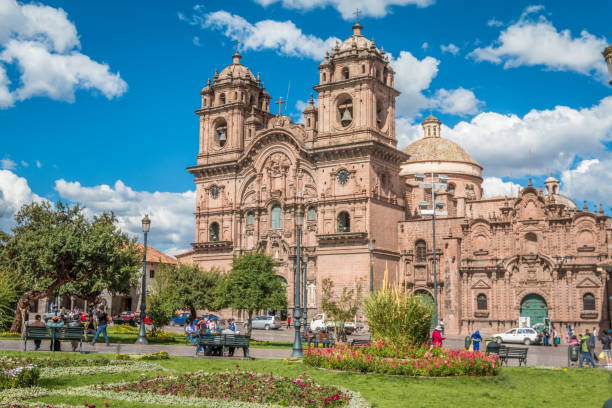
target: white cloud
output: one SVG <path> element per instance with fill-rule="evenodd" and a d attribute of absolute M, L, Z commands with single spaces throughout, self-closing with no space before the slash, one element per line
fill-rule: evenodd
<path fill-rule="evenodd" d="M 55 188 L 61 198 L 80 203 L 87 207 L 88 215 L 96 214 L 106 211 L 113 211 L 118 218 L 120 227 L 124 231 L 141 238 L 142 234 L 141 220 L 145 213 L 149 213 L 151 220 L 151 230 L 149 236 L 152 245 L 158 249 L 164 251 L 169 248 L 188 248 L 194 237 L 194 227 L 195 191 L 189 191 L 181 193 L 136 191 L 127 186 L 122 181 L 117 181 L 114 186 L 100 185 L 89 187 L 82 186 L 79 182 L 68 182 L 62 179 L 56 181 Z"/>
<path fill-rule="evenodd" d="M 18 176 L 14 173 L 8 170 L 0 170 L 0 230 L 8 231 L 14 224 L 13 215 L 20 209 L 22 205 L 30 203 L 34 201 L 39 202 L 47 200 L 33 193 L 30 188 L 26 179 Z"/>
<path fill-rule="evenodd" d="M 485 198 L 489 198 L 497 196 L 517 196 L 519 189 L 523 187 L 519 184 L 508 181 L 509 182 L 504 182 L 501 178 L 495 177 L 485 177 L 482 184 L 483 192 Z"/>
<path fill-rule="evenodd" d="M 491 19 L 487 21 L 487 25 L 491 27 L 500 27 L 504 25 L 505 24 L 501 21 L 497 20 L 494 18 Z"/>
<path fill-rule="evenodd" d="M 180 13 L 179 18 L 193 25 L 198 25 L 202 28 L 206 29 L 210 28 L 220 30 L 226 37 L 239 41 L 241 49 L 250 50 L 272 49 L 283 55 L 311 58 L 318 61 L 323 59 L 326 51 L 330 50 L 339 38 L 331 37 L 324 40 L 312 35 L 304 34 L 300 28 L 296 27 L 294 23 L 290 21 L 263 20 L 252 24 L 242 17 L 222 10 L 204 14 L 199 14 L 201 8 L 196 7 L 195 14 L 188 18 Z"/>
<path fill-rule="evenodd" d="M 423 133 L 422 128 L 420 124 L 416 124 L 412 122 L 409 118 L 403 117 L 396 117 L 396 137 L 398 141 L 398 148 L 402 149 L 413 142 L 423 137 Z"/>
<path fill-rule="evenodd" d="M 427 7 L 435 3 L 435 0 L 255 0 L 256 2 L 265 7 L 275 3 L 281 3 L 283 7 L 292 9 L 305 10 L 310 10 L 317 8 L 333 7 L 340 13 L 345 20 L 351 20 L 355 19 L 355 11 L 358 7 L 362 15 L 376 17 L 384 17 L 389 11 L 390 6 L 396 6 L 415 5 L 419 7 Z"/>
<path fill-rule="evenodd" d="M 575 109 L 564 106 L 557 106 L 553 109 L 543 110 L 532 110 L 522 117 L 512 114 L 505 115 L 493 112 L 482 112 L 468 122 L 463 121 L 451 128 L 443 127 L 442 136 L 454 140 L 469 152 L 484 168 L 487 176 L 507 176 L 512 172 L 518 177 L 529 173 L 529 149 L 532 151 L 533 174 L 544 174 L 547 168 L 554 172 L 567 170 L 577 157 L 590 158 L 602 155 L 606 150 L 604 143 L 612 142 L 612 96 L 601 100 L 598 104 L 588 108 Z"/>
<path fill-rule="evenodd" d="M 453 55 L 457 55 L 459 51 L 459 47 L 452 43 L 451 43 L 447 45 L 442 45 L 440 46 L 441 50 L 443 53 L 447 52 L 453 54 Z"/>
<path fill-rule="evenodd" d="M 109 99 L 123 94 L 127 90 L 127 85 L 120 75 L 111 73 L 108 65 L 96 62 L 79 51 L 81 46 L 76 28 L 64 10 L 37 4 L 22 5 L 14 0 L 3 0 L 0 10 L 0 82 L 0 108 L 7 108 L 13 106 L 14 102 L 37 96 L 46 96 L 54 99 L 72 102 L 76 91 L 82 89 L 99 91 Z M 17 65 L 20 76 L 18 81 L 11 81 L 6 72 L 6 67 L 13 64 Z M 19 87 L 11 91 L 9 87 L 10 82 L 20 83 Z"/>
<path fill-rule="evenodd" d="M 574 38 L 569 30 L 558 31 L 549 20 L 542 16 L 534 20 L 528 16 L 542 10 L 543 6 L 529 6 L 519 20 L 501 32 L 498 39 L 492 44 L 483 48 L 477 48 L 468 55 L 478 61 L 486 61 L 498 64 L 504 63 L 504 68 L 510 68 L 522 66 L 543 66 L 547 69 L 561 71 L 572 71 L 586 75 L 593 75 L 599 79 L 604 80 L 606 73 L 606 67 L 600 52 L 608 45 L 604 37 L 599 38 L 584 30 L 580 32 L 580 36 Z"/>
<path fill-rule="evenodd" d="M 198 36 L 194 36 L 193 39 L 193 44 L 196 46 L 200 47 L 201 45 L 200 40 Z"/>
<path fill-rule="evenodd" d="M 17 165 L 17 163 L 12 160 L 8 158 L 5 158 L 0 160 L 0 167 L 5 170 L 12 170 L 16 169 Z"/>
<path fill-rule="evenodd" d="M 430 87 L 431 82 L 438 72 L 439 60 L 428 56 L 420 60 L 412 55 L 409 51 L 401 51 L 398 58 L 392 58 L 390 62 L 395 72 L 395 87 L 401 92 L 396 105 L 398 115 L 411 118 L 418 114 L 419 111 L 429 106 L 429 102 L 426 97 L 422 92 Z"/>
<path fill-rule="evenodd" d="M 596 203 L 601 203 L 612 204 L 612 156 L 608 153 L 600 159 L 590 159 L 579 162 L 577 166 L 573 169 L 564 170 L 561 174 L 561 193 L 580 201 L 585 200 Z"/>
<path fill-rule="evenodd" d="M 428 42 L 424 42 L 421 46 L 421 47 L 423 50 L 427 50 L 429 46 Z"/>
<path fill-rule="evenodd" d="M 478 113 L 484 102 L 477 99 L 473 91 L 460 87 L 453 90 L 439 89 L 430 100 L 430 107 L 444 113 L 456 115 L 472 115 Z"/>
<path fill-rule="evenodd" d="M 36 160 L 36 164 L 37 168 L 40 168 L 44 165 L 38 160 Z"/>

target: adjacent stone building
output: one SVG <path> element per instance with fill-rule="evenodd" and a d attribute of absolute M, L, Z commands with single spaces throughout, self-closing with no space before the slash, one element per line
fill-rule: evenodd
<path fill-rule="evenodd" d="M 270 114 L 270 98 L 261 79 L 241 63 L 241 55 L 234 53 L 232 64 L 213 76 L 201 93 L 199 149 L 196 165 L 188 168 L 196 183 L 195 238 L 192 251 L 178 256 L 179 261 L 228 269 L 234 256 L 253 249 L 264 250 L 278 260 L 278 274 L 287 281 L 290 306 L 293 302 L 296 244 L 295 211 L 301 207 L 306 211 L 302 234 L 303 251 L 308 255 L 306 280 L 309 310 L 316 311 L 320 303 L 322 279 L 331 278 L 338 290 L 361 283 L 366 293 L 370 285 L 369 264 L 372 256 L 375 288 L 381 285 L 385 268 L 391 280 L 407 290 L 433 297 L 433 256 L 438 262 L 438 298 L 440 314 L 451 334 L 478 328 L 492 332 L 517 325 L 519 316 L 530 315 L 534 324 L 548 315 L 557 326 L 609 326 L 609 274 L 612 233 L 609 218 L 600 211 L 579 210 L 572 200 L 559 194 L 559 181 L 548 178 L 545 193 L 529 185 L 515 197 L 482 198 L 482 167 L 456 143 L 442 137 L 440 121 L 431 115 L 423 123 L 424 137 L 400 151 L 396 141 L 394 72 L 385 53 L 362 34 L 362 25 L 355 23 L 351 37 L 335 46 L 319 66 L 319 83 L 312 87 L 317 93 L 303 112 L 303 125 L 281 114 L 283 100 L 278 100 L 279 115 Z M 437 184 L 434 192 L 436 201 L 448 214 L 437 218 L 436 247 L 434 252 L 431 216 L 420 213 L 425 202 L 431 203 L 432 193 L 415 179 L 430 181 L 433 173 L 434 181 L 447 181 L 447 189 Z M 368 239 L 375 238 L 375 248 L 370 255 Z"/>

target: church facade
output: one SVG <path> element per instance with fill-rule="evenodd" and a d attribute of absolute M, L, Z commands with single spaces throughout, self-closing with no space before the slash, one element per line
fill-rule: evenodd
<path fill-rule="evenodd" d="M 215 76 L 201 92 L 199 148 L 196 165 L 188 168 L 196 183 L 195 236 L 193 250 L 177 257 L 180 261 L 229 270 L 233 257 L 254 249 L 267 251 L 278 263 L 278 273 L 287 283 L 290 308 L 293 302 L 297 230 L 294 219 L 297 209 L 305 210 L 301 239 L 303 249 L 309 316 L 319 310 L 322 280 L 330 278 L 338 289 L 361 286 L 365 295 L 370 287 L 370 261 L 373 265 L 373 287 L 380 287 L 386 270 L 390 279 L 404 288 L 433 298 L 433 261 L 436 257 L 439 313 L 450 333 L 462 333 L 477 327 L 489 332 L 517 326 L 519 315 L 531 316 L 534 323 L 548 316 L 558 326 L 609 327 L 610 257 L 612 250 L 610 219 L 600 211 L 579 210 L 572 200 L 559 194 L 559 182 L 550 177 L 546 182 L 546 194 L 529 185 L 515 197 L 482 198 L 482 167 L 461 147 L 441 136 L 440 121 L 430 115 L 423 123 L 424 138 L 399 151 L 395 134 L 395 100 L 399 94 L 394 88 L 394 73 L 386 53 L 363 35 L 361 25 L 355 23 L 351 37 L 335 46 L 319 66 L 319 83 L 313 87 L 317 94 L 303 112 L 304 124 L 296 124 L 288 116 L 271 114 L 271 100 L 262 80 L 241 63 L 241 56 L 235 52 L 232 63 Z M 436 246 L 433 250 L 432 218 L 424 209 L 431 208 L 432 190 L 425 185 L 433 176 L 435 204 L 447 213 L 436 217 Z M 370 238 L 375 240 L 374 250 L 367 248 Z"/>

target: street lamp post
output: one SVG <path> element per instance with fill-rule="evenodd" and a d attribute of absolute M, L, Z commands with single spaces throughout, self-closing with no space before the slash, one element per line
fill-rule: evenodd
<path fill-rule="evenodd" d="M 602 53 L 606 61 L 610 74 L 610 83 L 612 86 L 612 44 L 606 48 Z"/>
<path fill-rule="evenodd" d="M 296 242 L 297 246 L 296 261 L 296 277 L 294 287 L 295 296 L 294 301 L 294 324 L 295 334 L 292 352 L 292 357 L 297 358 L 302 358 L 303 356 L 302 346 L 300 332 L 300 284 L 301 278 L 300 280 L 301 242 L 301 227 L 303 223 L 304 211 L 300 206 L 295 211 L 295 223 L 297 231 Z"/>
<path fill-rule="evenodd" d="M 439 183 L 435 183 L 434 172 L 432 168 L 431 177 L 431 182 L 423 182 L 425 176 L 422 174 L 415 175 L 415 178 L 420 181 L 419 187 L 424 188 L 430 188 L 432 193 L 431 211 L 423 208 L 429 207 L 430 203 L 425 201 L 419 202 L 420 211 L 422 215 L 432 215 L 433 250 L 433 275 L 434 297 L 434 320 L 435 324 L 438 324 L 438 299 L 437 276 L 436 231 L 435 227 L 436 219 L 436 215 L 447 215 L 447 212 L 443 211 L 437 211 L 438 208 L 442 210 L 444 203 L 441 201 L 436 202 L 435 197 L 435 189 L 446 190 L 447 188 L 448 177 L 444 175 L 438 175 Z"/>
<path fill-rule="evenodd" d="M 147 240 L 147 235 L 150 229 L 150 225 L 151 221 L 146 213 L 142 221 L 142 229 L 144 233 L 144 253 L 143 258 L 142 281 L 141 293 L 140 316 L 140 325 L 138 337 L 135 344 L 148 344 L 146 337 L 145 321 L 146 315 L 146 262 Z"/>
<path fill-rule="evenodd" d="M 368 246 L 370 258 L 370 293 L 373 293 L 374 287 L 373 266 L 373 252 L 375 243 L 375 239 L 371 237 L 368 240 Z"/>
<path fill-rule="evenodd" d="M 307 323 L 307 275 L 308 255 L 304 253 L 303 258 L 304 269 L 303 280 L 303 328 L 304 338 L 306 335 L 308 321 Z"/>

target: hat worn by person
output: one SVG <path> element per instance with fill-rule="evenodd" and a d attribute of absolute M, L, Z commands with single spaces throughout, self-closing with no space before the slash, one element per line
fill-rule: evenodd
<path fill-rule="evenodd" d="M 58 315 L 52 317 L 52 321 L 57 322 L 60 320 L 60 316 L 56 316 Z"/>
<path fill-rule="evenodd" d="M 442 329 L 440 325 L 438 325 L 438 327 L 437 325 L 435 329 L 439 331 Z"/>

